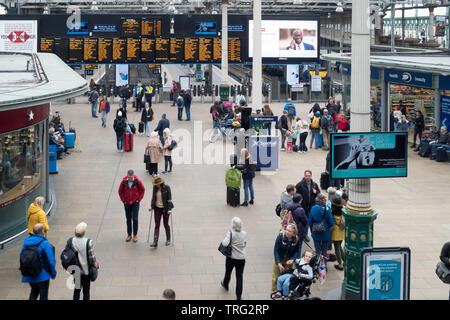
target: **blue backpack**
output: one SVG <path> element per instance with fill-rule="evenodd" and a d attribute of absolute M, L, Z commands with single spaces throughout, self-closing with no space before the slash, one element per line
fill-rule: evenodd
<path fill-rule="evenodd" d="M 182 97 L 178 97 L 177 100 L 177 105 L 178 107 L 182 107 L 184 103 L 184 99 Z"/>

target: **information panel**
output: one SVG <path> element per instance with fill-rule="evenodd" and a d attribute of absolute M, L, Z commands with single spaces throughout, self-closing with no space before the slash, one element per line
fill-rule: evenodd
<path fill-rule="evenodd" d="M 54 52 L 60 59 L 64 61 L 68 61 L 68 52 L 69 48 L 68 39 L 66 38 L 55 38 L 54 47 Z"/>
<path fill-rule="evenodd" d="M 99 38 L 98 41 L 98 62 L 108 62 L 112 61 L 112 39 L 103 38 Z"/>
<path fill-rule="evenodd" d="M 242 61 L 241 48 L 241 39 L 237 38 L 230 38 L 228 41 L 228 56 L 229 62 L 240 62 Z"/>
<path fill-rule="evenodd" d="M 127 44 L 126 39 L 115 38 L 113 41 L 112 57 L 113 62 L 125 62 L 126 58 L 126 56 Z"/>
<path fill-rule="evenodd" d="M 169 39 L 159 38 L 157 38 L 155 44 L 155 61 L 160 62 L 165 62 L 169 60 Z"/>
<path fill-rule="evenodd" d="M 218 38 L 214 38 L 213 41 L 213 62 L 219 62 L 221 61 L 222 47 L 222 39 Z"/>
<path fill-rule="evenodd" d="M 144 36 L 154 36 L 154 21 L 152 20 L 148 20 L 148 19 L 143 17 L 141 21 L 141 35 Z"/>
<path fill-rule="evenodd" d="M 154 23 L 154 36 L 156 37 L 160 37 L 162 33 L 161 30 L 162 30 L 161 25 L 162 27 L 162 21 L 160 20 L 155 20 Z"/>
<path fill-rule="evenodd" d="M 40 52 L 53 52 L 54 48 L 54 39 L 42 38 L 40 40 Z"/>
<path fill-rule="evenodd" d="M 98 58 L 98 41 L 97 39 L 89 38 L 85 38 L 84 41 L 84 61 L 89 62 L 96 62 Z"/>
<path fill-rule="evenodd" d="M 128 38 L 127 41 L 127 61 L 132 62 L 139 62 L 140 58 L 140 39 L 130 38 Z"/>
<path fill-rule="evenodd" d="M 146 62 L 150 62 L 154 61 L 155 57 L 155 39 L 145 38 L 141 38 L 141 61 Z"/>
<path fill-rule="evenodd" d="M 182 38 L 171 38 L 170 41 L 170 61 L 173 62 L 183 62 L 184 54 L 183 50 L 184 48 L 184 39 Z"/>
<path fill-rule="evenodd" d="M 209 38 L 200 38 L 199 41 L 199 62 L 211 62 L 212 58 L 213 43 L 213 39 Z"/>
<path fill-rule="evenodd" d="M 134 19 L 124 19 L 122 22 L 122 36 L 125 37 L 139 37 L 140 35 L 140 24 L 138 20 Z"/>
<path fill-rule="evenodd" d="M 198 59 L 198 46 L 199 40 L 197 39 L 191 38 L 187 38 L 185 39 L 184 50 L 184 60 L 187 62 L 196 62 Z"/>
<path fill-rule="evenodd" d="M 69 38 L 69 59 L 67 59 L 71 62 L 82 62 L 83 60 L 83 39 L 75 38 Z"/>

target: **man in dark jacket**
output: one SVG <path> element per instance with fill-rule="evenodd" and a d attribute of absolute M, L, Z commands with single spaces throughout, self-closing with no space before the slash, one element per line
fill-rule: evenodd
<path fill-rule="evenodd" d="M 113 126 L 113 128 L 116 133 L 116 143 L 118 152 L 123 152 L 124 142 L 124 135 L 126 127 L 126 123 L 125 119 L 122 115 L 122 113 L 119 108 L 119 110 L 117 113 L 117 117 L 114 121 Z"/>
<path fill-rule="evenodd" d="M 285 147 L 286 133 L 289 128 L 288 127 L 288 117 L 287 119 L 288 111 L 286 110 L 284 110 L 282 115 L 279 120 L 279 127 L 281 134 L 282 138 L 281 145 L 281 150 L 284 151 L 285 151 Z"/>
<path fill-rule="evenodd" d="M 125 84 L 127 85 L 121 87 L 119 90 L 119 95 L 122 99 L 122 101 L 120 102 L 124 103 L 125 107 L 126 107 L 127 100 L 129 100 L 131 96 L 131 91 L 128 84 Z"/>
<path fill-rule="evenodd" d="M 320 193 L 320 189 L 318 185 L 312 179 L 312 170 L 305 170 L 304 174 L 304 178 L 296 185 L 296 193 L 301 194 L 303 198 L 302 205 L 304 209 L 307 216 L 308 216 L 311 209 L 315 204 L 315 200 L 316 196 Z M 310 241 L 306 231 L 305 237 L 305 241 Z"/>
<path fill-rule="evenodd" d="M 159 122 L 157 126 L 154 130 L 155 131 L 157 131 L 160 137 L 161 142 L 164 146 L 164 141 L 163 132 L 165 128 L 170 128 L 170 122 L 167 118 L 166 120 L 166 113 L 162 114 L 161 120 Z"/>
<path fill-rule="evenodd" d="M 447 145 L 450 141 L 449 142 L 450 137 L 446 126 L 442 126 L 440 130 L 440 134 L 439 138 L 434 142 L 436 143 L 431 142 L 430 144 L 431 150 L 430 156 L 430 160 L 435 160 L 436 158 L 437 148 L 438 148 L 444 145 Z"/>
<path fill-rule="evenodd" d="M 128 235 L 125 241 L 128 242 L 132 239 L 131 234 L 133 231 L 133 243 L 138 241 L 137 235 L 138 229 L 138 220 L 139 206 L 144 196 L 145 188 L 143 184 L 134 173 L 134 170 L 128 170 L 127 175 L 120 184 L 118 192 L 121 200 L 124 204 L 127 222 L 127 231 Z"/>
<path fill-rule="evenodd" d="M 90 104 L 91 102 L 91 109 L 92 117 L 97 118 L 99 117 L 96 114 L 98 106 L 98 101 L 99 95 L 95 87 L 89 92 L 88 100 Z"/>
<path fill-rule="evenodd" d="M 119 105 L 119 107 L 116 112 L 116 119 L 118 116 L 119 112 L 121 112 L 123 118 L 126 120 L 127 118 L 126 103 L 122 101 Z"/>
<path fill-rule="evenodd" d="M 414 137 L 413 144 L 411 147 L 411 148 L 415 148 L 416 146 L 416 137 L 418 134 L 419 138 L 419 142 L 422 137 L 422 132 L 423 134 L 425 124 L 424 122 L 424 118 L 421 111 L 417 110 L 419 111 L 416 111 L 416 116 L 414 120 Z"/>
<path fill-rule="evenodd" d="M 185 92 L 184 97 L 184 105 L 186 113 L 187 121 L 190 121 L 190 110 L 192 98 L 189 90 L 188 88 Z"/>
<path fill-rule="evenodd" d="M 308 219 L 304 210 L 301 204 L 303 199 L 302 194 L 296 193 L 293 197 L 292 201 L 286 205 L 286 210 L 287 210 L 292 212 L 293 219 L 296 224 L 298 230 L 299 244 L 299 250 L 301 256 L 302 247 L 302 243 L 307 233 Z"/>

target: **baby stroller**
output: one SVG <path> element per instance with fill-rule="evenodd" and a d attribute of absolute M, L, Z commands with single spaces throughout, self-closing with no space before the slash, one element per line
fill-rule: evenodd
<path fill-rule="evenodd" d="M 310 288 L 312 284 L 316 282 L 319 278 L 319 265 L 320 257 L 316 255 L 311 259 L 309 263 L 312 268 L 313 272 L 313 279 L 311 280 L 304 279 L 300 280 L 296 277 L 291 278 L 290 283 L 290 291 L 288 296 L 288 300 L 304 300 L 309 299 L 311 293 Z"/>

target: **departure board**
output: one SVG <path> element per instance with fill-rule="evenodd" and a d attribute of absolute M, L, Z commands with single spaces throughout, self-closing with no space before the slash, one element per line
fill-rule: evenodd
<path fill-rule="evenodd" d="M 40 41 L 40 52 L 53 52 L 54 48 L 54 39 L 41 38 Z"/>
<path fill-rule="evenodd" d="M 199 41 L 199 59 L 198 57 L 199 62 L 211 62 L 212 58 L 213 43 L 213 39 L 209 38 L 200 38 Z"/>
<path fill-rule="evenodd" d="M 138 20 L 134 19 L 123 19 L 122 24 L 122 36 L 125 37 L 139 37 L 140 35 L 140 24 Z"/>
<path fill-rule="evenodd" d="M 112 39 L 100 38 L 98 40 L 98 62 L 108 62 L 112 61 Z"/>
<path fill-rule="evenodd" d="M 83 39 L 77 38 L 69 38 L 69 59 L 67 59 L 71 62 L 82 62 L 83 60 Z"/>
<path fill-rule="evenodd" d="M 128 38 L 127 41 L 127 61 L 132 62 L 139 62 L 140 58 L 140 39 L 130 38 Z"/>
<path fill-rule="evenodd" d="M 96 62 L 98 58 L 98 41 L 97 39 L 89 38 L 85 38 L 84 41 L 84 61 L 87 62 Z"/>
<path fill-rule="evenodd" d="M 169 39 L 159 38 L 156 39 L 155 48 L 155 61 L 157 62 L 161 62 L 168 61 L 169 59 Z"/>
<path fill-rule="evenodd" d="M 152 20 L 146 20 L 148 19 L 143 17 L 141 21 L 141 35 L 144 36 L 154 36 L 154 21 Z"/>
<path fill-rule="evenodd" d="M 113 46 L 112 53 L 113 51 L 112 57 L 113 62 L 125 62 L 126 59 L 127 41 L 126 39 L 115 38 L 114 40 L 113 38 Z"/>
<path fill-rule="evenodd" d="M 150 61 L 150 62 L 154 61 L 155 57 L 155 39 L 145 38 L 141 38 L 141 60 L 142 62 L 146 62 Z"/>
<path fill-rule="evenodd" d="M 184 58 L 184 38 L 171 38 L 170 41 L 170 61 L 173 62 L 183 62 Z"/>
<path fill-rule="evenodd" d="M 221 61 L 222 47 L 222 39 L 220 38 L 214 38 L 213 41 L 213 62 L 219 62 Z"/>
<path fill-rule="evenodd" d="M 241 50 L 241 39 L 237 38 L 230 38 L 228 41 L 228 58 L 229 62 L 240 62 L 242 61 Z"/>
<path fill-rule="evenodd" d="M 154 23 L 154 36 L 156 37 L 160 37 L 162 33 L 161 30 L 162 21 L 160 20 L 155 20 Z"/>
<path fill-rule="evenodd" d="M 66 38 L 55 38 L 54 45 L 54 53 L 64 61 L 68 61 L 68 39 Z"/>
<path fill-rule="evenodd" d="M 199 39 L 195 38 L 185 38 L 184 51 L 184 58 L 185 62 L 197 62 L 198 58 L 198 47 Z"/>

